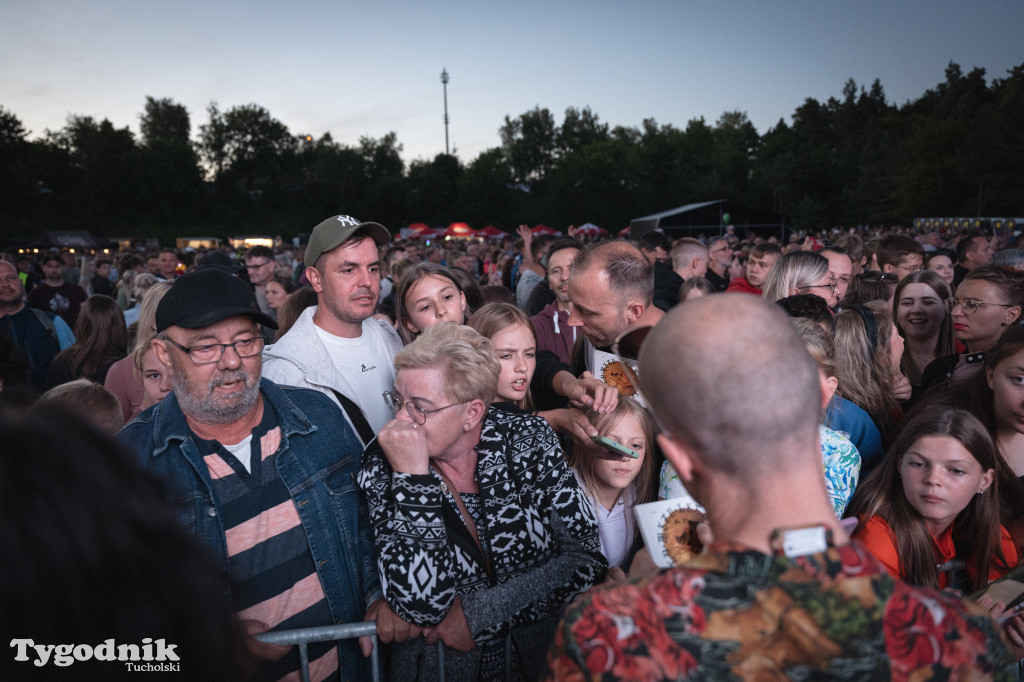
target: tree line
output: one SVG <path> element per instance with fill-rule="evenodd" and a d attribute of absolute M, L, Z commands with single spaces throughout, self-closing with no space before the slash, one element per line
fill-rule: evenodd
<path fill-rule="evenodd" d="M 310 230 L 322 217 L 340 212 L 380 221 L 394 229 L 418 221 L 441 227 L 455 220 L 510 229 L 516 224 L 541 222 L 558 227 L 590 221 L 616 231 L 632 218 L 691 202 L 723 198 L 788 214 L 795 228 L 815 230 L 841 224 L 906 224 L 916 216 L 1024 216 L 1024 64 L 989 82 L 979 67 L 966 74 L 951 61 L 943 82 L 902 106 L 888 101 L 878 79 L 866 88 L 849 79 L 838 96 L 822 102 L 809 98 L 784 120 L 760 135 L 743 111 L 724 112 L 712 126 L 699 117 L 682 129 L 647 119 L 639 127 L 609 126 L 587 107 L 566 109 L 560 125 L 550 110 L 539 107 L 502 121 L 499 145 L 468 161 L 446 154 L 405 164 L 396 133 L 346 144 L 329 135 L 296 134 L 255 103 L 222 110 L 213 102 L 194 138 L 189 111 L 171 99 L 146 98 L 138 133 L 89 116 L 69 115 L 65 127 L 32 140 L 16 114 L 0 106 L 0 218 L 8 235 L 39 235 L 43 229 L 88 229 L 99 235 L 156 236 L 168 241 L 177 236 L 269 233 L 289 236 Z"/>

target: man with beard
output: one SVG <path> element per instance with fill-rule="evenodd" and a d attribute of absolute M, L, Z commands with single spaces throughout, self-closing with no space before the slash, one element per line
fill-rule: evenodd
<path fill-rule="evenodd" d="M 35 388 L 41 391 L 45 389 L 50 366 L 54 357 L 62 350 L 71 346 L 76 341 L 72 331 L 64 321 L 53 313 L 28 307 L 25 302 L 24 288 L 16 267 L 8 261 L 0 260 L 0 334 L 7 338 L 9 346 L 17 348 L 25 356 L 14 359 L 21 363 L 28 364 Z"/>
<path fill-rule="evenodd" d="M 637 326 L 654 326 L 665 314 L 653 305 L 653 268 L 637 248 L 626 242 L 612 241 L 586 247 L 576 258 L 568 285 L 568 294 L 572 304 L 568 325 L 580 328 L 588 343 L 599 349 L 609 348 L 622 333 Z"/>
<path fill-rule="evenodd" d="M 325 394 L 341 406 L 364 445 L 394 416 L 381 395 L 392 388 L 395 378 L 393 359 L 403 345 L 393 327 L 372 317 L 379 298 L 381 282 L 381 265 L 377 247 L 390 242 L 391 237 L 386 228 L 376 222 L 363 222 L 346 215 L 338 215 L 323 221 L 314 228 L 304 255 L 305 273 L 318 297 L 318 305 L 306 309 L 287 333 L 265 352 L 264 376 L 280 384 L 310 388 Z"/>
<path fill-rule="evenodd" d="M 61 255 L 56 252 L 50 252 L 42 258 L 41 265 L 45 278 L 40 285 L 35 287 L 28 295 L 27 302 L 31 307 L 51 312 L 61 317 L 72 329 L 76 322 L 81 304 L 88 298 L 88 294 L 80 286 L 64 281 L 64 264 Z"/>
<path fill-rule="evenodd" d="M 728 242 L 725 238 L 720 238 L 713 241 L 708 248 L 709 256 L 708 266 L 704 276 L 712 285 L 716 291 L 722 292 L 726 290 L 729 284 L 728 271 L 735 258 L 733 251 Z"/>
<path fill-rule="evenodd" d="M 579 252 L 579 243 L 573 238 L 556 239 L 552 244 L 547 257 L 547 287 L 556 299 L 543 307 L 540 312 L 531 317 L 537 336 L 539 350 L 548 350 L 556 354 L 562 362 L 568 362 L 577 336 L 575 327 L 569 326 L 568 321 L 571 304 L 568 293 L 569 278 L 573 262 Z M 531 296 L 535 296 L 542 285 L 538 285 Z"/>
<path fill-rule="evenodd" d="M 233 582 L 224 598 L 250 634 L 271 629 L 291 629 L 378 618 L 386 642 L 394 628 L 376 575 L 371 538 L 364 522 L 366 508 L 353 481 L 359 470 L 362 447 L 333 402 L 315 391 L 278 386 L 261 376 L 264 341 L 259 324 L 274 328 L 278 325 L 261 311 L 248 284 L 218 268 L 203 268 L 179 277 L 158 305 L 155 318 L 158 337 L 151 343 L 159 359 L 172 370 L 173 392 L 125 426 L 118 438 L 134 449 L 147 467 L 166 477 L 179 501 L 182 524 L 209 548 Z M 315 644 L 309 650 L 311 676 L 319 680 L 339 671 L 344 679 L 365 678 L 355 642 L 339 646 Z M 253 642 L 253 648 L 264 661 L 266 678 L 275 679 L 298 670 L 299 658 L 286 648 Z"/>

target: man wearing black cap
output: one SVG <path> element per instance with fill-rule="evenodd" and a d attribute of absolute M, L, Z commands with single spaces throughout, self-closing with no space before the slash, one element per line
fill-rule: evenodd
<path fill-rule="evenodd" d="M 319 305 L 305 310 L 287 333 L 264 353 L 264 375 L 280 384 L 310 388 L 328 395 L 342 407 L 364 445 L 394 416 L 381 396 L 384 392 L 392 389 L 395 377 L 393 361 L 402 344 L 395 330 L 389 325 L 372 318 L 380 293 L 381 267 L 377 247 L 390 242 L 391 235 L 380 223 L 361 222 L 349 216 L 339 215 L 323 221 L 314 228 L 304 254 L 307 278 L 319 296 Z"/>
<path fill-rule="evenodd" d="M 155 319 L 158 336 L 152 343 L 159 359 L 171 369 L 174 390 L 158 404 L 143 412 L 120 432 L 119 439 L 135 449 L 147 467 L 166 476 L 180 503 L 182 521 L 213 553 L 233 579 L 229 593 L 223 595 L 250 633 L 357 621 L 376 616 L 382 596 L 366 525 L 359 522 L 367 512 L 352 478 L 359 470 L 361 445 L 332 402 L 314 391 L 278 386 L 261 376 L 263 340 L 260 324 L 276 329 L 276 323 L 259 310 L 249 285 L 220 268 L 202 268 L 178 278 L 158 306 Z M 339 669 L 344 679 L 363 678 L 357 646 L 350 642 L 337 649 L 331 645 L 311 645 L 309 655 L 312 676 L 318 680 Z M 268 658 L 266 676 L 275 679 L 298 669 L 298 657 L 285 649 L 263 644 L 258 653 Z"/>

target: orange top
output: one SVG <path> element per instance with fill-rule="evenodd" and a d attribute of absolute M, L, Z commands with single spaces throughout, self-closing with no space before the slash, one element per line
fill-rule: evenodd
<path fill-rule="evenodd" d="M 885 520 L 876 515 L 869 519 L 864 527 L 855 532 L 852 537 L 862 543 L 872 555 L 880 561 L 892 576 L 902 578 L 894 533 Z M 937 538 L 932 536 L 934 556 L 937 564 L 943 564 L 955 557 L 955 548 L 952 538 L 952 524 Z M 1001 545 L 1004 556 L 1011 567 L 1016 565 L 1018 561 L 1017 548 L 1005 527 L 1000 526 Z M 1007 572 L 993 565 L 989 572 L 988 580 L 993 581 Z M 942 571 L 939 575 L 939 589 L 946 588 L 948 574 Z M 968 561 L 966 570 L 969 576 L 974 577 L 973 562 Z"/>

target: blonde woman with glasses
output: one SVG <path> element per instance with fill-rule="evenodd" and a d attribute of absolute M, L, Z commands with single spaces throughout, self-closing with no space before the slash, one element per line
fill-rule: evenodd
<path fill-rule="evenodd" d="M 767 276 L 762 295 L 765 300 L 772 302 L 797 294 L 814 294 L 824 299 L 831 308 L 838 302 L 835 295 L 836 283 L 830 272 L 828 259 L 821 255 L 811 251 L 796 251 L 785 254 L 778 259 Z"/>

